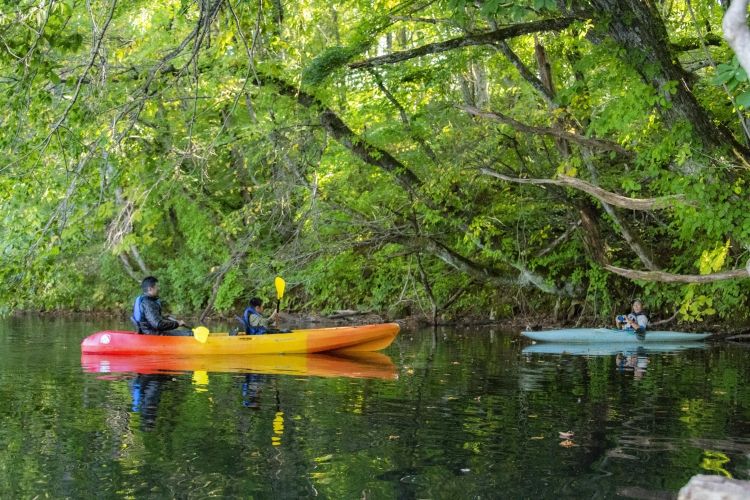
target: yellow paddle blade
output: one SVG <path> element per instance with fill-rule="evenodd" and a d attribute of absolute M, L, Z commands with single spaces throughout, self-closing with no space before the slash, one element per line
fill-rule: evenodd
<path fill-rule="evenodd" d="M 275 286 L 277 293 L 277 298 L 279 301 L 283 297 L 285 289 L 285 282 L 281 277 L 277 276 L 275 279 Z"/>
<path fill-rule="evenodd" d="M 204 326 L 199 326 L 192 330 L 195 338 L 198 342 L 202 343 L 206 343 L 209 335 L 209 329 Z"/>

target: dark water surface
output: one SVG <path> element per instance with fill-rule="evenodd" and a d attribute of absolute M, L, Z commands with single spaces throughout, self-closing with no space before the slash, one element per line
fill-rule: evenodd
<path fill-rule="evenodd" d="M 647 498 L 676 493 L 694 474 L 719 474 L 750 480 L 750 351 L 740 346 L 718 345 L 663 352 L 604 352 L 594 355 L 523 352 L 526 345 L 509 333 L 481 330 L 404 331 L 381 357 L 359 359 L 318 357 L 312 359 L 210 360 L 192 367 L 174 363 L 171 373 L 156 373 L 153 359 L 126 363 L 108 359 L 81 360 L 80 339 L 108 325 L 103 322 L 8 320 L 0 323 L 0 498 L 203 498 L 211 496 L 245 498 L 610 498 L 619 496 Z"/>

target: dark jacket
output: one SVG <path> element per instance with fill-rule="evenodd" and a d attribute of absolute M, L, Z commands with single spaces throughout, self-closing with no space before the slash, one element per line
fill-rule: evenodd
<path fill-rule="evenodd" d="M 248 335 L 258 335 L 268 333 L 269 320 L 256 311 L 251 305 L 244 311 L 242 319 L 243 326 L 245 327 L 245 333 Z"/>
<path fill-rule="evenodd" d="M 166 319 L 162 317 L 161 304 L 158 298 L 143 295 L 140 297 L 140 316 L 136 312 L 135 317 L 139 333 L 157 335 L 178 328 L 179 324 L 177 321 Z"/>

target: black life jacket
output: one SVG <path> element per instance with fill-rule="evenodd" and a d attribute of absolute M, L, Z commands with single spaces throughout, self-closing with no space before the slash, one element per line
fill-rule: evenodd
<path fill-rule="evenodd" d="M 144 300 L 145 296 L 142 294 L 135 299 L 132 316 L 130 318 L 136 329 L 137 333 L 143 333 L 140 324 L 143 318 L 142 307 L 142 301 Z M 161 306 L 160 299 L 157 299 L 157 303 Z"/>

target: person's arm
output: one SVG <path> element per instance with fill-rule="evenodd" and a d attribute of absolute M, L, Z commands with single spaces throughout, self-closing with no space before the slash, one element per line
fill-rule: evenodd
<path fill-rule="evenodd" d="M 640 328 L 636 320 L 636 317 L 632 312 L 625 317 L 626 324 L 625 322 L 625 327 L 630 329 L 637 330 Z"/>
<path fill-rule="evenodd" d="M 268 328 L 269 324 L 269 319 L 264 317 L 259 314 L 249 314 L 249 322 L 251 327 L 259 327 Z"/>
<path fill-rule="evenodd" d="M 644 314 L 640 314 L 636 316 L 636 321 L 639 329 L 645 330 L 648 326 L 648 319 L 646 315 Z"/>
<path fill-rule="evenodd" d="M 143 309 L 145 319 L 151 327 L 151 328 L 160 332 L 176 329 L 180 324 L 179 322 L 163 318 L 158 305 L 152 300 L 144 300 Z"/>

